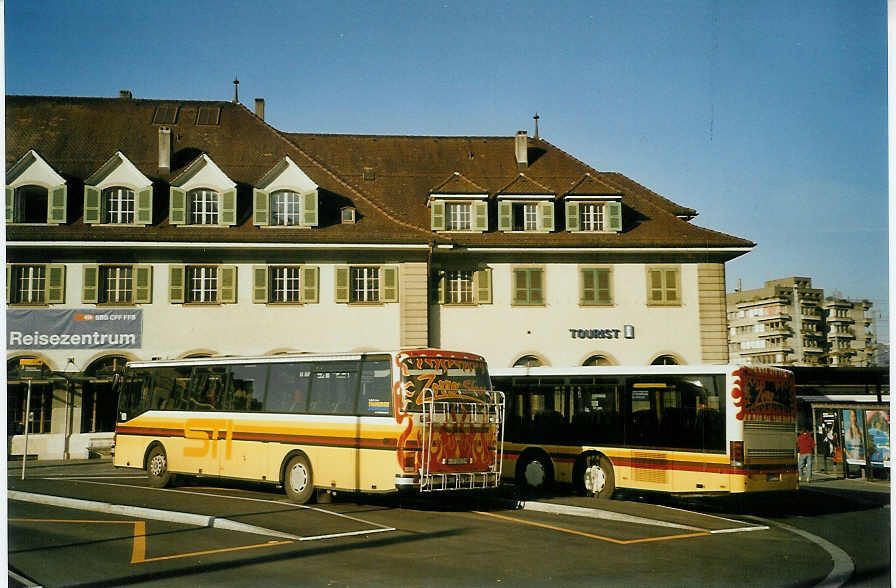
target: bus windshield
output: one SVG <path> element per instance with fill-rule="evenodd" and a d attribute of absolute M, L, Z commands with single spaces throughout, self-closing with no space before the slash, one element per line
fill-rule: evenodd
<path fill-rule="evenodd" d="M 407 404 L 406 410 L 420 413 L 425 396 L 431 392 L 433 401 L 449 401 L 486 403 L 491 401 L 491 384 L 485 361 L 461 358 L 430 356 L 414 356 L 401 359 L 401 384 Z"/>

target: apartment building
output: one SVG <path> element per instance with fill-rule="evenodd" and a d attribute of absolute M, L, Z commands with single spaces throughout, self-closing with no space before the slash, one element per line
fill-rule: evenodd
<path fill-rule="evenodd" d="M 871 366 L 874 349 L 874 341 L 870 311 L 871 303 L 866 300 L 853 301 L 832 297 L 825 297 L 823 289 L 813 288 L 811 277 L 790 277 L 768 281 L 761 288 L 731 292 L 726 295 L 729 327 L 729 353 L 733 363 L 815 366 Z"/>
<path fill-rule="evenodd" d="M 117 412 L 110 376 L 128 360 L 223 355 L 259 355 L 307 351 L 358 351 L 431 346 L 476 351 L 498 366 L 728 362 L 724 263 L 751 250 L 753 242 L 692 224 L 697 211 L 675 203 L 619 173 L 596 170 L 546 140 L 523 131 L 501 137 L 372 136 L 282 132 L 265 122 L 263 100 L 252 110 L 237 102 L 140 100 L 123 91 L 120 98 L 7 97 L 6 146 L 8 428 L 18 434 L 28 417 L 34 432 L 27 451 L 43 457 L 82 457 L 110 442 Z M 11 454 L 22 454 L 21 434 L 8 439 Z M 30 415 L 25 410 L 29 382 L 32 389 Z"/>

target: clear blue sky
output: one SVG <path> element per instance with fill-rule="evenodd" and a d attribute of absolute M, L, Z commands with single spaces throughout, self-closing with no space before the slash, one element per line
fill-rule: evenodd
<path fill-rule="evenodd" d="M 808 276 L 829 294 L 871 299 L 886 319 L 888 309 L 886 7 L 882 0 L 712 1 L 424 2 L 168 1 L 62 1 L 6 2 L 6 91 L 15 94 L 113 96 L 128 88 L 139 98 L 232 99 L 234 74 L 239 77 L 241 102 L 264 96 L 268 122 L 285 131 L 348 133 L 459 135 L 510 135 L 519 129 L 533 130 L 532 114 L 540 113 L 540 135 L 600 170 L 619 171 L 676 202 L 699 210 L 695 224 L 756 241 L 757 249 L 727 265 L 728 289 L 760 287 L 765 280 L 794 275 Z"/>

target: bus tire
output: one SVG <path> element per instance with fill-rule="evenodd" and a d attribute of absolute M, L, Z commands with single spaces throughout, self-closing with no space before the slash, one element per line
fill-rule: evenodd
<path fill-rule="evenodd" d="M 580 457 L 576 464 L 574 471 L 574 478 L 577 489 L 580 494 L 605 499 L 611 498 L 615 491 L 615 479 L 613 465 L 607 457 L 596 453 L 587 453 Z"/>
<path fill-rule="evenodd" d="M 307 457 L 301 454 L 296 454 L 288 461 L 284 470 L 283 481 L 283 485 L 285 492 L 290 500 L 299 504 L 305 504 L 311 502 L 315 495 L 315 490 L 313 484 L 313 476 L 311 467 Z"/>
<path fill-rule="evenodd" d="M 155 488 L 164 488 L 173 484 L 175 476 L 168 471 L 167 455 L 164 448 L 161 444 L 157 444 L 152 447 L 147 455 L 146 462 L 146 470 L 149 480 L 149 485 Z"/>
<path fill-rule="evenodd" d="M 544 452 L 533 451 L 522 454 L 518 461 L 516 469 L 516 479 L 519 486 L 534 490 L 543 490 L 550 486 L 553 482 L 554 473 L 549 457 Z"/>

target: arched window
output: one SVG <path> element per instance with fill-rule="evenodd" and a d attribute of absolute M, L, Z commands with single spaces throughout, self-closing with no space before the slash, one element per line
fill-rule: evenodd
<path fill-rule="evenodd" d="M 518 359 L 514 362 L 513 367 L 537 367 L 543 365 L 543 362 L 537 357 L 533 355 L 524 355 Z"/>
<path fill-rule="evenodd" d="M 301 195 L 293 191 L 287 190 L 278 190 L 271 194 L 271 225 L 288 226 L 299 225 L 301 220 L 301 212 L 302 200 Z"/>
<path fill-rule="evenodd" d="M 189 191 L 188 197 L 190 220 L 190 224 L 205 225 L 214 225 L 219 224 L 219 193 L 213 190 L 203 188 L 200 188 Z"/>
<path fill-rule="evenodd" d="M 91 363 L 84 371 L 85 375 L 94 378 L 110 378 L 113 374 L 122 370 L 128 360 L 122 356 L 113 355 L 100 358 Z"/>
<path fill-rule="evenodd" d="M 13 221 L 19 223 L 48 223 L 48 192 L 47 188 L 35 185 L 26 185 L 15 188 L 14 199 Z"/>
<path fill-rule="evenodd" d="M 599 366 L 612 365 L 613 363 L 604 355 L 597 354 L 591 356 L 587 358 L 583 364 L 583 366 Z"/>
<path fill-rule="evenodd" d="M 103 222 L 111 224 L 133 224 L 135 219 L 135 195 L 134 191 L 124 187 L 109 187 L 102 191 L 103 211 Z"/>
<path fill-rule="evenodd" d="M 661 355 L 654 359 L 651 365 L 677 365 L 679 364 L 678 360 L 674 357 L 670 355 Z"/>

